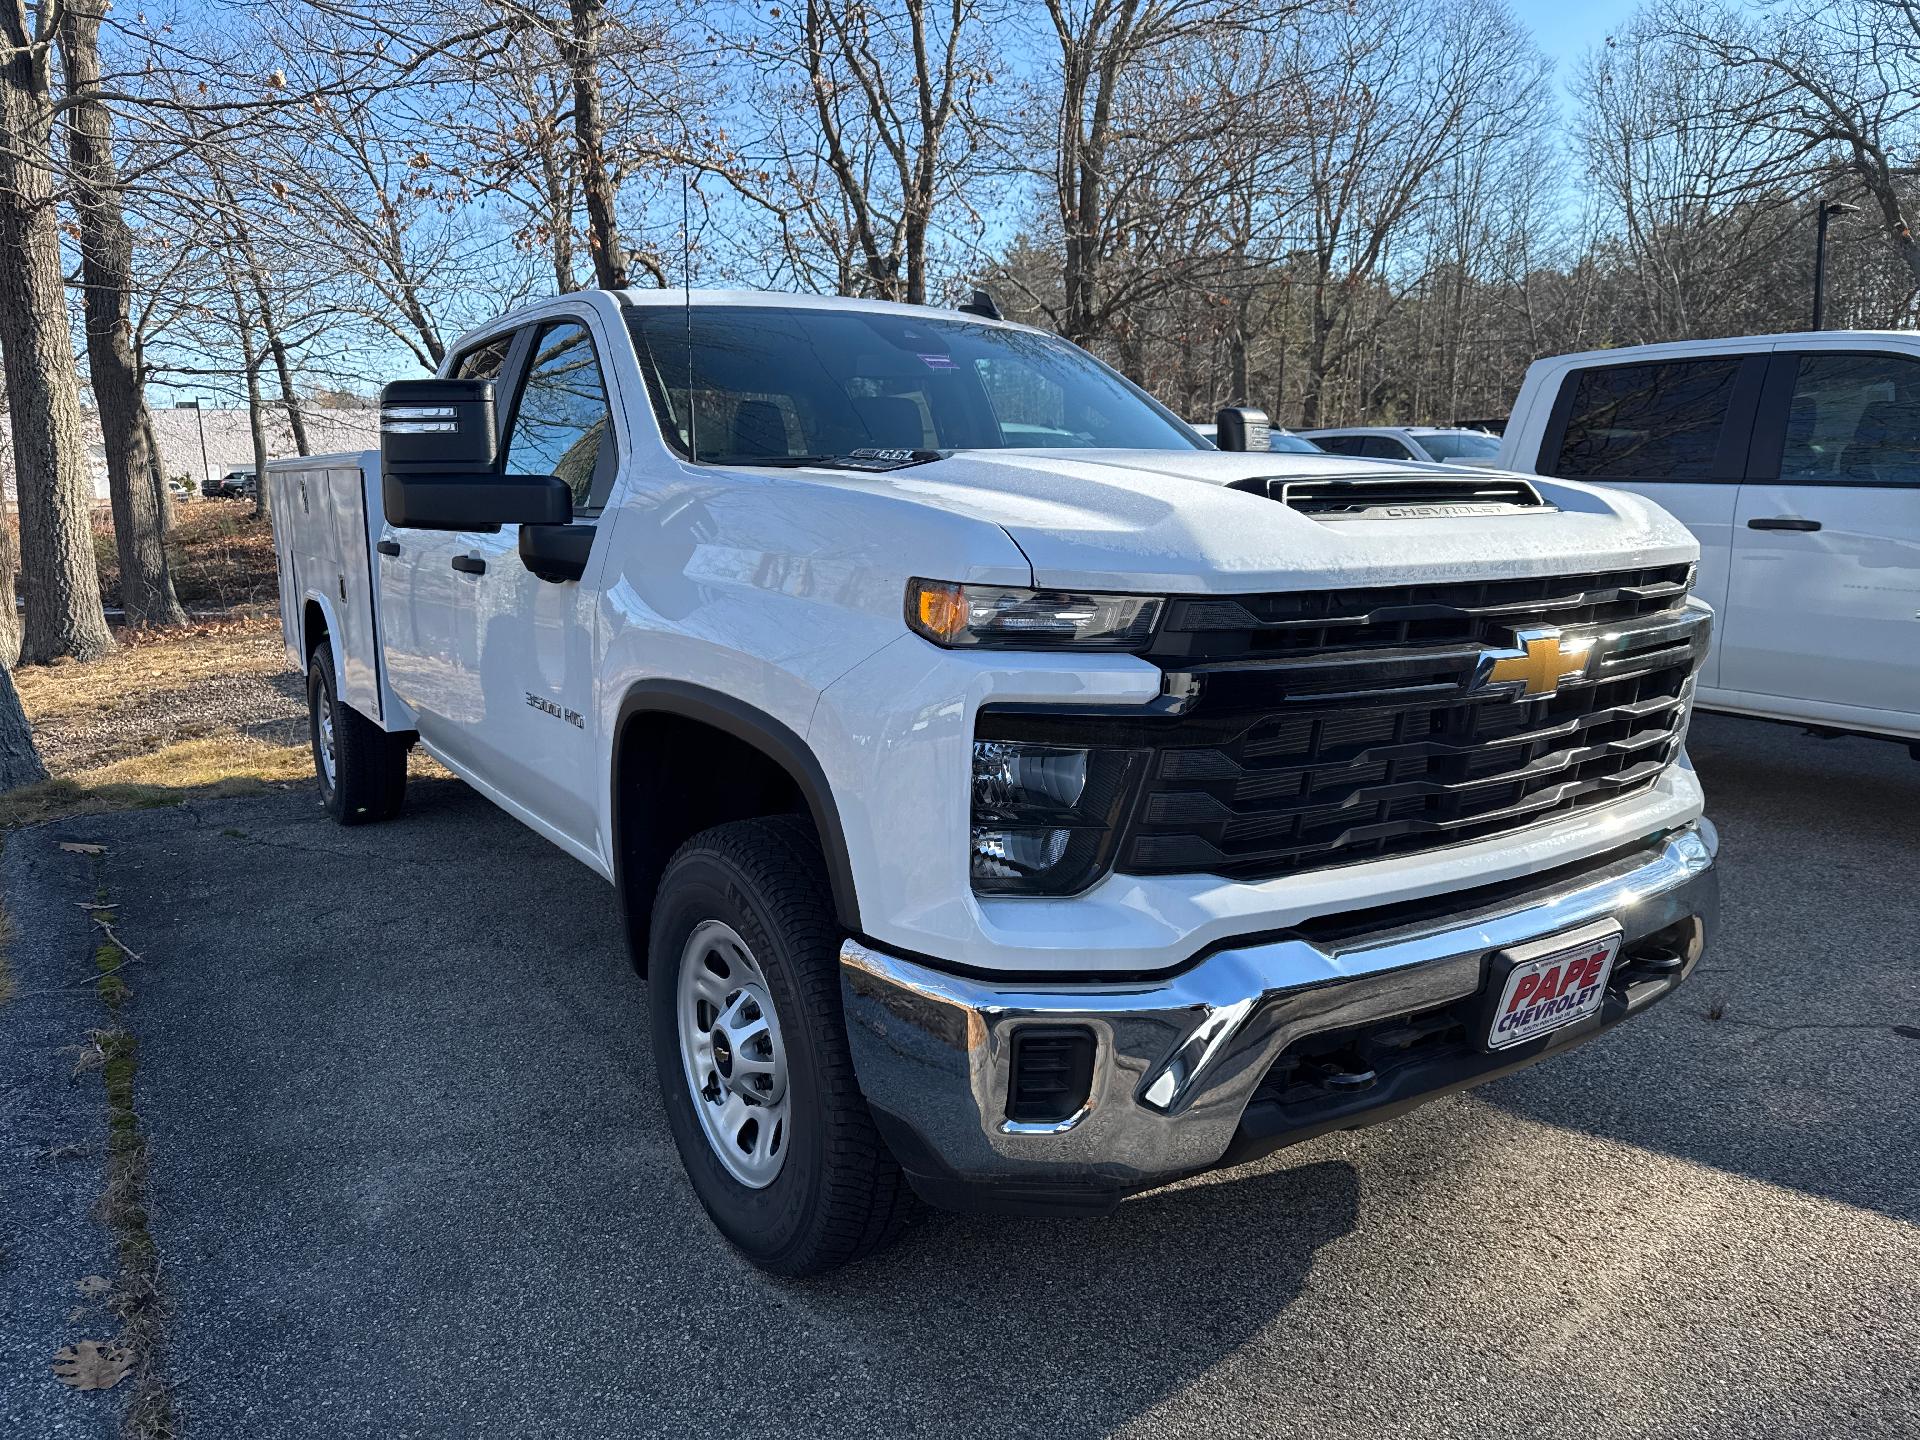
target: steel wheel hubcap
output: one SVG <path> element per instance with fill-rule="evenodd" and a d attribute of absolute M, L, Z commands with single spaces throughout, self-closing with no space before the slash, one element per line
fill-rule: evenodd
<path fill-rule="evenodd" d="M 332 697 L 323 689 L 322 700 L 318 712 L 318 752 L 324 781 L 330 790 L 334 786 L 336 769 L 334 711 Z"/>
<path fill-rule="evenodd" d="M 785 1053 L 767 979 L 745 941 L 726 923 L 708 919 L 694 929 L 683 948 L 677 986 L 677 1028 L 684 1071 L 694 1107 L 712 1151 L 735 1179 L 751 1188 L 764 1188 L 778 1176 L 789 1148 L 791 1119 Z"/>

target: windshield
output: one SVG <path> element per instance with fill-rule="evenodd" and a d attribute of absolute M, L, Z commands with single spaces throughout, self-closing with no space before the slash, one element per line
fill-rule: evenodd
<path fill-rule="evenodd" d="M 677 306 L 635 306 L 626 313 L 663 432 L 680 453 L 688 454 L 688 388 L 698 404 L 692 416 L 700 460 L 747 464 L 810 456 L 834 457 L 865 449 L 922 450 L 1097 448 L 1194 450 L 1197 442 L 1172 414 L 1082 350 L 1054 337 L 943 317 L 872 311 L 757 307 L 696 307 L 691 311 L 692 374 L 689 386 L 688 317 Z"/>
<path fill-rule="evenodd" d="M 1304 438 L 1287 432 L 1273 431 L 1269 437 L 1269 448 L 1270 452 L 1289 453 L 1324 453 L 1319 446 Z"/>
<path fill-rule="evenodd" d="M 1416 438 L 1433 459 L 1445 461 L 1459 458 L 1492 459 L 1499 454 L 1501 443 L 1497 437 L 1475 432 L 1419 433 Z"/>

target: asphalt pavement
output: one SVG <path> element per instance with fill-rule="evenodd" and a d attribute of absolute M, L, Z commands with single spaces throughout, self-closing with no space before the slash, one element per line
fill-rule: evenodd
<path fill-rule="evenodd" d="M 1377 1128 L 1332 1137 L 1131 1201 L 1105 1222 L 1034 1222 L 924 1214 L 894 1250 L 822 1281 L 772 1281 L 744 1265 L 708 1226 L 680 1172 L 654 1091 L 644 988 L 626 964 L 607 885 L 453 781 L 417 783 L 399 823 L 343 832 L 305 792 L 70 822 L 8 840 L 9 907 L 61 838 L 98 840 L 126 942 L 143 955 L 128 1016 L 140 1035 L 139 1105 L 152 1150 L 151 1220 L 174 1309 L 168 1363 L 186 1436 L 620 1436 L 1496 1436 L 1910 1437 L 1920 1432 L 1920 979 L 1914 960 L 1920 854 L 1920 767 L 1899 747 L 1702 716 L 1692 743 L 1723 837 L 1724 927 L 1712 955 L 1673 1000 L 1570 1055 Z M 0 1416 L 21 1413 L 24 1379 L 0 1373 Z M 17 1304 L 66 1304 L 18 1280 Z M 35 1379 L 32 1405 L 72 1401 Z"/>

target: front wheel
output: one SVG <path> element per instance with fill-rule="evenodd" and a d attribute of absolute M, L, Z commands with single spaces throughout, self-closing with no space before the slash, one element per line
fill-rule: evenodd
<path fill-rule="evenodd" d="M 659 1085 L 682 1163 L 704 1207 L 720 1231 L 762 1269 L 785 1275 L 821 1274 L 868 1253 L 894 1236 L 910 1201 L 902 1176 L 880 1140 L 855 1078 L 841 1014 L 838 941 L 821 854 L 810 827 L 794 816 L 732 822 L 701 833 L 681 848 L 663 873 L 652 916 L 649 970 L 652 1028 Z"/>
<path fill-rule="evenodd" d="M 341 825 L 356 825 L 390 818 L 400 810 L 404 797 L 409 741 L 404 737 L 388 733 L 337 697 L 330 642 L 322 641 L 310 655 L 307 678 L 311 745 L 323 808 Z"/>

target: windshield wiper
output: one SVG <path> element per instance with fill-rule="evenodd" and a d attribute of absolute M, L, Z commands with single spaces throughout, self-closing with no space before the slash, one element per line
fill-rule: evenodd
<path fill-rule="evenodd" d="M 809 467 L 833 468 L 860 471 L 888 471 L 926 463 L 949 457 L 950 451 L 895 448 L 861 448 L 839 455 L 781 455 L 767 456 L 728 454 L 702 456 L 702 463 L 747 467 L 792 468 Z"/>

